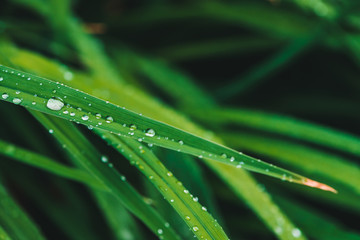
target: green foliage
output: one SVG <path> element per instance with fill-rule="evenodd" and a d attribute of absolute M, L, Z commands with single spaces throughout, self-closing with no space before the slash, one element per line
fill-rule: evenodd
<path fill-rule="evenodd" d="M 0 125 L 0 239 L 119 239 L 123 240 L 146 239 L 274 239 L 360 239 L 355 219 L 360 217 L 359 199 L 360 189 L 360 143 L 357 108 L 359 85 L 357 81 L 360 51 L 358 40 L 360 22 L 355 9 L 360 5 L 354 1 L 311 0 L 255 2 L 251 1 L 223 1 L 183 2 L 156 1 L 151 3 L 124 1 L 119 5 L 114 1 L 99 2 L 59 0 L 14 0 L 5 4 L 1 10 L 0 27 Z M 344 108 L 339 100 L 350 104 Z"/>

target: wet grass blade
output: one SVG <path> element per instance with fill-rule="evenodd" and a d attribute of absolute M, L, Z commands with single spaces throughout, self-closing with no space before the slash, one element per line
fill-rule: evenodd
<path fill-rule="evenodd" d="M 87 173 L 82 170 L 65 166 L 62 164 L 58 163 L 54 160 L 44 156 L 24 149 L 4 141 L 0 140 L 0 154 L 11 158 L 21 162 L 41 169 L 53 174 L 85 184 L 98 189 L 106 189 L 105 186 L 98 181 Z"/>
<path fill-rule="evenodd" d="M 45 239 L 40 232 L 35 224 L 27 215 L 8 193 L 2 183 L 0 181 L 0 225 L 8 235 L 15 239 L 20 240 L 40 240 Z"/>
<path fill-rule="evenodd" d="M 322 175 L 335 180 L 350 187 L 360 195 L 360 166 L 353 163 L 342 157 L 330 154 L 317 150 L 287 141 L 279 140 L 272 138 L 264 137 L 252 134 L 241 133 L 237 134 L 226 134 L 226 133 L 221 136 L 228 141 L 232 146 L 266 155 L 283 162 L 286 164 L 292 164 L 305 170 L 312 173 L 318 173 Z"/>
<path fill-rule="evenodd" d="M 97 133 L 110 144 L 121 153 L 145 175 L 154 185 L 177 212 L 198 239 L 228 239 L 228 238 L 222 228 L 207 211 L 207 209 L 198 203 L 198 198 L 192 195 L 160 161 L 149 149 L 137 141 L 129 138 L 120 137 L 120 138 L 107 132 L 95 130 Z"/>
<path fill-rule="evenodd" d="M 154 234 L 158 234 L 158 229 L 163 229 L 162 236 L 167 239 L 178 240 L 178 237 L 171 227 L 164 228 L 166 221 L 161 216 L 157 214 L 155 210 L 145 203 L 143 199 L 137 191 L 126 181 L 126 177 L 122 175 L 109 163 L 101 159 L 102 156 L 90 142 L 70 123 L 61 119 L 52 117 L 44 114 L 40 112 L 32 111 L 32 113 L 48 130 L 53 129 L 53 135 L 60 144 L 65 145 L 71 159 L 78 165 L 89 171 L 92 175 L 105 185 L 112 194 L 131 212 L 140 219 L 152 230 Z M 84 153 L 83 149 L 87 149 Z"/>
<path fill-rule="evenodd" d="M 225 124 L 232 123 L 252 128 L 289 136 L 294 138 L 311 142 L 317 144 L 353 154 L 359 156 L 360 156 L 360 138 L 354 135 L 340 131 L 335 129 L 285 116 L 253 110 L 241 109 L 212 109 L 210 110 L 203 110 L 191 111 L 191 114 L 200 119 L 204 119 L 205 115 L 207 121 L 214 122 L 218 124 Z"/>
<path fill-rule="evenodd" d="M 238 168 L 242 168 L 292 182 L 318 188 L 324 190 L 336 192 L 334 189 L 326 185 L 307 178 L 243 154 L 229 148 L 222 146 L 163 123 L 143 116 L 123 108 L 62 84 L 4 66 L 0 66 L 0 87 L 1 99 L 19 105 L 72 121 L 86 125 L 91 129 L 94 128 L 102 129 L 117 134 L 137 139 L 141 138 L 145 142 L 196 156 L 200 158 L 206 158 L 234 166 Z"/>

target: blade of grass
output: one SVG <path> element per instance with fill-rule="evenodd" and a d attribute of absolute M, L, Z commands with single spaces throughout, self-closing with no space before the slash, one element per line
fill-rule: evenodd
<path fill-rule="evenodd" d="M 105 186 L 98 181 L 87 173 L 82 170 L 68 167 L 56 162 L 56 161 L 39 154 L 37 154 L 14 145 L 1 140 L 0 141 L 0 154 L 11 158 L 21 162 L 41 169 L 53 174 L 85 184 L 98 189 L 106 189 Z"/>
<path fill-rule="evenodd" d="M 126 157 L 148 178 L 178 213 L 196 236 L 199 239 L 228 239 L 228 238 L 222 228 L 212 217 L 203 206 L 198 203 L 198 198 L 193 196 L 189 192 L 160 161 L 152 152 L 143 145 L 135 140 L 124 137 L 120 138 L 107 132 L 95 130 L 99 135 Z"/>
<path fill-rule="evenodd" d="M 12 240 L 10 237 L 2 227 L 0 224 L 0 239 L 3 240 Z"/>
<path fill-rule="evenodd" d="M 286 240 L 291 239 L 291 232 L 294 226 L 288 218 L 284 215 L 263 189 L 259 187 L 254 179 L 242 169 L 230 172 L 223 164 L 213 162 L 213 169 L 219 176 L 223 178 L 225 183 L 232 186 L 241 199 L 252 208 L 252 209 L 279 238 Z M 127 101 L 123 101 L 119 98 L 114 102 L 122 102 L 131 108 L 138 109 L 143 112 L 147 112 L 151 116 L 184 128 L 189 131 L 196 133 L 207 138 L 215 140 L 219 142 L 220 140 L 192 123 L 187 119 L 175 112 L 160 106 L 151 98 L 137 92 L 135 99 L 142 99 L 141 103 L 132 102 L 135 95 L 127 94 L 130 90 L 126 88 L 116 89 L 112 86 L 111 88 L 113 95 L 112 99 L 122 95 L 126 96 Z M 63 74 L 60 67 L 47 59 L 41 57 L 30 52 L 26 52 L 22 50 L 15 49 L 7 43 L 1 50 L 6 53 L 6 57 L 23 67 L 39 74 L 46 72 L 48 76 L 56 79 Z M 278 223 L 278 219 L 283 219 L 286 225 L 291 227 L 283 228 Z M 242 181 L 232 182 L 228 182 L 232 179 L 236 179 L 238 175 L 243 176 Z M 77 73 L 75 77 L 78 81 L 69 83 L 75 84 L 76 83 L 80 84 L 82 79 Z M 275 231 L 276 227 L 280 227 L 284 230 L 280 232 Z M 269 213 L 269 209 L 278 209 L 278 211 Z M 81 84 L 82 88 L 88 85 Z M 227 176 L 233 174 L 231 179 Z M 52 68 L 52 72 L 47 70 Z M 130 91 L 134 93 L 134 88 Z M 151 111 L 147 111 L 150 107 Z M 10 52 L 6 50 L 13 50 Z M 353 204 L 352 206 L 357 206 Z"/>
<path fill-rule="evenodd" d="M 1 75 L 0 90 L 3 100 L 52 115 L 87 125 L 90 129 L 95 128 L 101 129 L 125 136 L 137 139 L 141 138 L 145 142 L 154 144 L 158 146 L 190 154 L 202 158 L 206 158 L 235 166 L 239 168 L 243 168 L 277 178 L 329 191 L 336 192 L 334 189 L 326 185 L 312 180 L 297 174 L 250 157 L 226 147 L 206 140 L 171 126 L 143 116 L 102 100 L 73 88 L 30 74 L 10 68 L 4 66 L 0 66 Z"/>
<path fill-rule="evenodd" d="M 249 72 L 245 73 L 243 77 L 239 77 L 234 80 L 229 84 L 222 87 L 215 93 L 220 100 L 225 100 L 231 98 L 236 95 L 240 95 L 241 94 L 263 81 L 270 76 L 278 71 L 285 66 L 289 64 L 302 54 L 309 48 L 318 40 L 320 36 L 319 31 L 315 31 L 315 33 L 309 35 L 301 38 L 298 38 L 289 44 L 259 65 L 252 68 Z"/>
<path fill-rule="evenodd" d="M 117 198 L 111 194 L 103 191 L 99 191 L 93 190 L 93 192 L 98 203 L 100 208 L 103 210 L 104 217 L 108 220 L 108 223 L 111 228 L 116 239 L 121 240 L 132 240 L 145 239 L 140 230 L 137 226 L 136 223 L 132 217 Z"/>
<path fill-rule="evenodd" d="M 53 129 L 53 135 L 61 145 L 65 144 L 70 157 L 79 165 L 88 170 L 93 176 L 97 178 L 106 185 L 112 194 L 119 199 L 125 207 L 148 226 L 155 234 L 159 234 L 158 229 L 163 229 L 161 233 L 162 236 L 167 239 L 179 239 L 175 233 L 170 227 L 166 228 L 162 228 L 167 224 L 151 207 L 146 204 L 142 198 L 132 186 L 127 182 L 125 177 L 119 174 L 116 169 L 115 170 L 111 164 L 104 163 L 101 159 L 101 154 L 97 152 L 96 148 L 90 144 L 82 134 L 70 123 L 61 119 L 52 117 L 36 111 L 32 111 L 32 114 L 48 129 Z M 86 153 L 81 149 L 87 149 Z"/>
<path fill-rule="evenodd" d="M 0 185 L 0 224 L 8 234 L 10 236 L 18 240 L 38 240 L 45 239 L 39 230 L 36 225 L 18 205 L 7 192 L 5 188 L 1 182 Z"/>
<path fill-rule="evenodd" d="M 309 147 L 305 147 L 288 141 L 277 140 L 273 138 L 265 137 L 252 134 L 243 133 L 235 134 L 237 133 L 225 134 L 221 136 L 227 141 L 233 145 L 230 146 L 237 146 L 244 150 L 248 150 L 267 155 L 288 164 L 291 164 L 304 169 L 312 173 L 316 172 L 347 185 L 360 194 L 360 166 L 350 162 L 346 159 L 341 157 L 316 150 Z"/>
<path fill-rule="evenodd" d="M 276 199 L 284 208 L 295 221 L 314 239 L 323 240 L 323 239 L 332 240 L 336 240 L 340 239 L 345 240 L 360 240 L 360 233 L 358 232 L 349 231 L 345 225 L 341 221 L 337 220 L 318 212 L 315 208 L 311 208 L 300 204 L 293 200 L 289 200 L 280 197 Z M 315 224 L 318 227 L 314 228 Z"/>
<path fill-rule="evenodd" d="M 296 139 L 305 140 L 317 144 L 353 154 L 359 156 L 360 156 L 360 140 L 357 136 L 334 129 L 320 125 L 281 115 L 246 109 L 214 109 L 208 110 L 203 110 L 191 111 L 191 114 L 195 116 L 199 119 L 204 119 L 205 115 L 207 121 L 223 125 L 231 123 L 279 134 L 292 137 Z"/>

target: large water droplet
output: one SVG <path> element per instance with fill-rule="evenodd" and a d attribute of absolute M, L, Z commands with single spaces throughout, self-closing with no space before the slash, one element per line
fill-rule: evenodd
<path fill-rule="evenodd" d="M 82 120 L 87 121 L 89 118 L 89 116 L 87 115 L 83 115 L 82 118 Z"/>
<path fill-rule="evenodd" d="M 50 109 L 56 111 L 57 111 L 61 110 L 64 106 L 64 104 L 61 99 L 52 98 L 51 97 L 48 101 L 46 106 Z"/>
<path fill-rule="evenodd" d="M 14 98 L 13 101 L 14 104 L 19 104 L 23 101 L 19 98 Z"/>
<path fill-rule="evenodd" d="M 106 122 L 108 123 L 112 123 L 114 121 L 112 117 L 111 116 L 107 116 L 109 117 L 106 117 Z"/>
<path fill-rule="evenodd" d="M 154 137 L 155 135 L 155 131 L 153 129 L 149 128 L 148 130 L 147 128 L 145 135 L 150 137 Z"/>
<path fill-rule="evenodd" d="M 3 93 L 2 96 L 3 99 L 7 99 L 9 96 L 9 94 L 5 93 Z"/>

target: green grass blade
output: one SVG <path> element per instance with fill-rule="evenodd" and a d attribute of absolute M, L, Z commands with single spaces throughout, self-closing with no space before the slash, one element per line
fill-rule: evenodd
<path fill-rule="evenodd" d="M 216 93 L 219 99 L 224 100 L 228 99 L 236 95 L 240 95 L 251 88 L 260 83 L 260 81 L 264 81 L 265 77 L 267 78 L 285 66 L 289 64 L 293 61 L 301 54 L 309 48 L 319 37 L 318 30 L 316 32 L 307 36 L 300 38 L 298 38 L 289 44 L 258 66 L 256 66 L 244 75 L 243 77 L 237 78 L 228 85 L 226 85 L 218 90 Z"/>
<path fill-rule="evenodd" d="M 354 135 L 337 130 L 331 128 L 285 116 L 281 115 L 252 110 L 242 109 L 213 109 L 211 110 L 200 110 L 192 111 L 191 113 L 198 118 L 204 119 L 205 115 L 207 121 L 223 124 L 232 123 L 252 128 L 280 134 L 292 137 L 296 139 L 305 140 L 317 144 L 353 154 L 359 156 L 360 156 L 360 138 Z"/>
<path fill-rule="evenodd" d="M 104 163 L 101 159 L 101 155 L 72 124 L 61 119 L 52 117 L 36 111 L 31 113 L 48 129 L 53 129 L 53 135 L 61 145 L 65 144 L 70 157 L 79 165 L 88 170 L 91 174 L 105 185 L 115 197 L 122 202 L 127 209 L 140 219 L 156 234 L 158 234 L 158 229 L 162 229 L 162 236 L 167 239 L 172 239 L 177 240 L 179 239 L 171 227 L 165 228 L 167 222 L 160 217 L 150 206 L 146 204 L 142 198 L 132 186 L 127 182 L 125 177 L 119 174 L 117 170 L 110 164 Z M 87 148 L 86 152 L 82 151 Z"/>
<path fill-rule="evenodd" d="M 8 234 L 6 232 L 0 224 L 0 239 L 3 240 L 12 240 Z"/>
<path fill-rule="evenodd" d="M 277 140 L 273 138 L 259 136 L 252 134 L 241 133 L 237 134 L 225 134 L 221 136 L 234 146 L 240 147 L 242 149 L 252 151 L 272 157 L 287 164 L 291 164 L 313 173 L 318 173 L 332 179 L 347 185 L 360 194 L 360 166 L 350 162 L 344 158 L 316 150 L 309 147 L 305 147 L 288 141 Z"/>
<path fill-rule="evenodd" d="M 102 100 L 90 95 L 62 84 L 58 83 L 10 68 L 4 66 L 0 66 L 1 73 L 0 90 L 2 98 L 0 99 L 35 110 L 87 125 L 90 129 L 97 128 L 125 136 L 137 139 L 141 138 L 145 142 L 154 144 L 158 146 L 190 154 L 202 158 L 206 158 L 235 166 L 238 168 L 243 168 L 277 178 L 325 190 L 336 192 L 334 189 L 326 185 L 309 179 L 300 175 L 250 157 L 231 149 L 206 140 L 165 124 L 143 116 Z"/>
<path fill-rule="evenodd" d="M 96 131 L 110 144 L 127 158 L 133 164 L 151 181 L 164 197 L 174 208 L 197 237 L 199 239 L 228 239 L 228 238 L 222 228 L 208 212 L 205 207 L 201 206 L 198 202 L 198 198 L 190 194 L 188 190 L 173 175 L 148 148 L 137 141 L 129 138 L 120 138 L 107 132 L 101 131 Z"/>
<path fill-rule="evenodd" d="M 302 205 L 297 202 L 292 200 L 288 200 L 284 198 L 277 198 L 276 200 L 278 201 L 295 221 L 299 223 L 303 230 L 309 234 L 313 239 L 324 240 L 322 239 L 332 240 L 336 240 L 340 239 L 345 240 L 360 240 L 360 233 L 349 230 L 346 225 L 343 224 L 340 219 L 336 220 L 324 214 L 320 213 L 316 209 L 312 207 L 312 208 Z M 318 227 L 314 228 L 315 224 Z"/>
<path fill-rule="evenodd" d="M 280 209 L 271 198 L 271 197 L 267 192 L 260 188 L 258 184 L 255 183 L 250 174 L 242 169 L 237 169 L 230 166 L 211 161 L 206 161 L 209 167 L 213 169 L 233 191 L 233 192 L 249 206 L 250 206 L 255 213 L 279 239 L 286 240 L 305 240 L 306 238 L 304 234 L 294 236 L 292 233 L 300 231 Z"/>
<path fill-rule="evenodd" d="M 98 181 L 87 173 L 82 170 L 69 167 L 65 166 L 62 164 L 56 162 L 56 161 L 39 154 L 37 154 L 19 147 L 1 140 L 0 141 L 0 154 L 14 159 L 18 161 L 22 162 L 49 172 L 50 173 L 69 179 L 100 189 L 106 189 L 105 186 Z"/>
<path fill-rule="evenodd" d="M 17 204 L 7 192 L 1 182 L 0 184 L 0 224 L 7 233 L 11 237 L 18 240 L 40 240 L 45 239 L 40 232 L 33 221 L 29 218 L 25 212 Z"/>
<path fill-rule="evenodd" d="M 98 203 L 100 208 L 103 210 L 104 217 L 108 220 L 108 223 L 111 228 L 116 239 L 121 240 L 131 240 L 144 239 L 139 228 L 137 227 L 136 223 L 133 218 L 117 198 L 110 193 L 102 191 L 92 190 Z"/>

